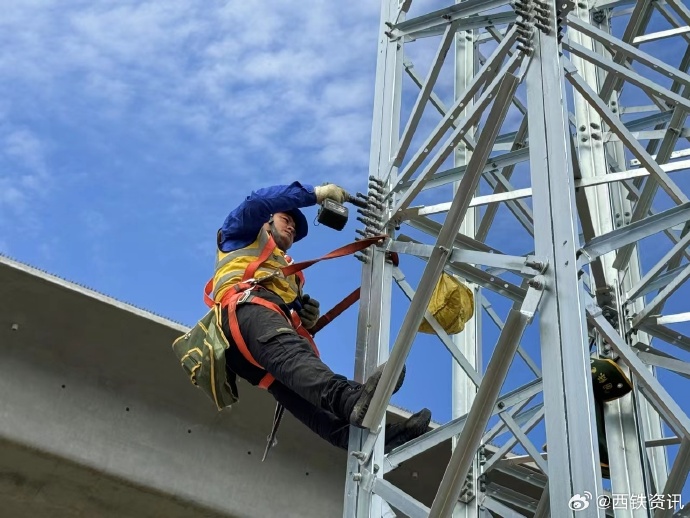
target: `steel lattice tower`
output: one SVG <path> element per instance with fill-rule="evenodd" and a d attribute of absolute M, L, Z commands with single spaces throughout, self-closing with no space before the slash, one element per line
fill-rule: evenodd
<path fill-rule="evenodd" d="M 366 233 L 387 232 L 392 240 L 360 257 L 364 263 L 357 343 L 356 376 L 363 379 L 380 363 L 389 360 L 364 424 L 375 432 L 353 430 L 351 437 L 344 511 L 345 518 L 390 516 L 390 506 L 411 517 L 536 516 L 673 516 L 673 502 L 654 506 L 651 496 L 680 494 L 690 469 L 690 425 L 682 392 L 668 386 L 659 371 L 690 375 L 690 364 L 682 359 L 690 350 L 690 338 L 681 333 L 690 313 L 667 310 L 690 305 L 685 283 L 689 276 L 690 184 L 680 171 L 690 168 L 686 115 L 690 109 L 690 10 L 679 0 L 633 1 L 465 0 L 431 12 L 417 14 L 411 0 L 382 0 L 370 169 L 370 193 L 380 212 L 368 215 Z M 453 420 L 384 456 L 380 430 L 396 380 L 413 346 L 435 284 L 443 271 L 457 276 L 475 290 L 475 315 L 463 333 L 451 337 L 435 326 L 453 364 Z M 405 460 L 453 437 L 454 451 L 430 508 L 382 478 Z M 634 383 L 632 392 L 603 406 L 611 485 L 603 482 L 589 357 L 614 358 Z M 490 480 L 493 470 L 521 463 L 531 466 L 540 497 L 532 500 Z M 645 505 L 603 509 L 598 497 L 644 494 Z M 410 299 L 401 325 L 391 327 L 392 297 Z M 514 389 L 505 383 L 512 365 L 519 361 L 530 380 Z M 411 255 L 424 267 L 415 288 L 404 276 Z M 581 495 L 589 507 L 577 512 L 568 505 L 574 495 Z M 670 29 L 652 32 L 652 19 L 662 20 Z M 520 340 L 531 331 L 536 343 L 531 349 Z M 548 452 L 535 441 L 541 426 Z M 391 251 L 400 255 L 401 264 L 394 264 Z M 422 60 L 412 62 L 415 45 Z"/>

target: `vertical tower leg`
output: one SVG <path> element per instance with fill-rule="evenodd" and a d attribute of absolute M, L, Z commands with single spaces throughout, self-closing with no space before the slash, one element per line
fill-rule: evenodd
<path fill-rule="evenodd" d="M 471 83 L 475 73 L 476 56 L 473 30 L 458 31 L 455 38 L 455 99 L 459 98 Z M 481 304 L 475 304 L 475 314 L 461 334 L 453 336 L 453 341 L 477 372 L 481 369 Z M 458 418 L 468 413 L 476 396 L 477 388 L 457 362 L 452 361 L 452 418 Z M 477 494 L 478 488 L 478 474 L 479 466 L 478 459 L 475 459 L 467 477 L 466 488 L 453 514 L 453 518 L 477 518 L 479 511 Z M 477 209 L 468 209 L 460 228 L 460 233 L 472 238 L 476 237 Z M 464 142 L 457 146 L 454 157 L 455 167 L 466 166 L 471 156 L 471 151 Z M 471 286 L 474 292 L 475 300 L 481 300 L 481 287 Z M 457 447 L 457 436 L 453 440 L 453 448 Z M 473 138 L 474 132 L 469 130 L 468 137 Z M 455 183 L 455 190 L 459 184 Z M 457 0 L 457 4 L 463 0 Z M 466 109 L 462 116 L 466 115 Z"/>
<path fill-rule="evenodd" d="M 402 68 L 402 48 L 400 44 L 389 39 L 386 35 L 386 22 L 393 23 L 403 15 L 398 0 L 382 0 L 379 37 L 369 175 L 379 179 L 394 181 L 394 175 L 387 179 L 392 152 L 397 148 L 399 127 Z M 392 273 L 392 265 L 386 262 L 384 254 L 378 249 L 373 248 L 368 251 L 368 261 L 363 267 L 355 362 L 355 380 L 365 380 L 377 366 L 388 359 Z M 380 498 L 367 489 L 372 485 L 362 484 L 361 474 L 363 470 L 376 476 L 382 477 L 383 437 L 381 432 L 375 452 L 363 467 L 354 456 L 348 455 L 347 474 L 343 517 L 348 518 L 380 518 L 383 514 L 384 506 Z M 368 432 L 351 426 L 349 452 L 360 451 Z M 381 428 L 385 427 L 385 416 Z"/>
<path fill-rule="evenodd" d="M 584 288 L 578 277 L 576 252 L 580 246 L 576 217 L 576 206 L 566 99 L 556 34 L 552 29 L 549 35 L 536 31 L 533 60 L 526 76 L 527 84 L 531 171 L 534 219 L 541 223 L 535 226 L 535 253 L 548 259 L 549 265 L 546 275 L 546 288 L 541 305 L 539 319 L 542 355 L 545 413 L 550 473 L 559 475 L 549 477 L 550 512 L 553 517 L 576 516 L 567 504 L 573 495 L 588 492 L 592 495 L 600 494 L 601 482 L 595 424 L 593 395 L 590 380 L 590 370 L 583 300 Z M 603 511 L 591 504 L 587 510 L 578 512 L 577 516 L 603 516 Z M 555 26 L 556 2 L 550 1 L 551 25 Z"/>

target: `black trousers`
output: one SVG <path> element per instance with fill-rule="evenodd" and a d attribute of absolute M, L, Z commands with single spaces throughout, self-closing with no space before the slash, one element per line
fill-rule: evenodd
<path fill-rule="evenodd" d="M 229 328 L 227 311 L 223 311 L 222 328 L 231 345 L 226 352 L 226 368 L 233 372 L 253 385 L 257 385 L 267 371 L 276 378 L 268 391 L 296 418 L 325 440 L 338 447 L 347 449 L 349 433 L 349 423 L 343 413 L 343 394 L 347 388 L 358 384 L 334 373 L 314 352 L 306 339 L 298 335 L 283 315 L 257 304 L 247 303 L 237 307 L 236 313 L 240 330 L 249 351 L 253 357 L 265 370 L 258 368 L 246 360 L 234 343 Z M 259 289 L 255 293 L 265 299 L 281 306 L 287 315 L 288 310 L 281 298 L 266 289 Z"/>

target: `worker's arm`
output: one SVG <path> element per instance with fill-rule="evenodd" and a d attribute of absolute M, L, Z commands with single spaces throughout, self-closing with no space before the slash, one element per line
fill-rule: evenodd
<path fill-rule="evenodd" d="M 298 208 L 316 205 L 317 201 L 314 186 L 294 182 L 289 185 L 277 185 L 256 190 L 229 214 L 220 230 L 219 248 L 226 252 L 244 247 L 255 240 L 262 225 L 267 222 L 272 214 Z"/>

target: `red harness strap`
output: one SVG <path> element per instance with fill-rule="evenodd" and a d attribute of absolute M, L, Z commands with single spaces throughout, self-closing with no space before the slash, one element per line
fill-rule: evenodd
<path fill-rule="evenodd" d="M 351 306 L 360 298 L 360 287 L 358 287 L 326 313 L 319 318 L 314 326 L 309 330 L 312 335 L 314 335 Z"/>
<path fill-rule="evenodd" d="M 243 281 L 234 285 L 223 297 L 220 303 L 221 307 L 227 307 L 229 326 L 233 341 L 244 358 L 253 365 L 260 369 L 265 370 L 252 356 L 240 331 L 236 313 L 237 305 L 247 302 L 260 305 L 282 315 L 300 336 L 308 340 L 316 355 L 321 356 L 310 332 L 305 329 L 299 316 L 293 309 L 290 313 L 290 320 L 279 306 L 258 296 L 248 297 L 252 290 L 257 286 L 257 282 L 250 282 L 259 266 L 266 261 L 276 246 L 271 235 L 268 241 L 257 259 L 248 265 L 243 276 Z M 281 268 L 281 274 L 285 276 L 301 274 L 302 270 L 318 262 L 354 253 L 382 240 L 387 236 L 376 236 L 357 241 L 336 249 L 320 258 L 293 264 Z M 337 306 L 326 315 L 327 319 L 319 319 L 319 330 L 358 299 L 359 289 L 346 298 L 349 303 L 337 312 Z M 213 286 L 213 278 L 206 285 L 204 291 L 204 301 L 208 307 L 212 307 L 216 303 L 210 296 Z M 259 382 L 259 387 L 267 390 L 276 378 L 267 372 Z M 353 297 L 356 292 L 357 298 Z"/>
<path fill-rule="evenodd" d="M 228 292 L 221 302 L 221 306 L 227 308 L 230 331 L 234 342 L 240 352 L 245 359 L 253 365 L 260 369 L 264 370 L 262 366 L 253 358 L 240 331 L 239 325 L 236 313 L 237 306 L 241 299 L 246 298 L 253 288 L 249 288 L 244 291 Z M 251 303 L 257 304 L 277 312 L 285 316 L 282 310 L 275 304 L 259 297 L 253 297 Z M 266 389 L 272 384 L 275 379 L 268 371 L 262 378 L 259 383 L 259 387 Z"/>
<path fill-rule="evenodd" d="M 246 281 L 253 278 L 257 269 L 266 261 L 276 247 L 277 246 L 272 236 L 269 233 L 269 238 L 267 242 L 261 252 L 258 258 L 249 264 L 245 270 L 242 281 Z"/>
<path fill-rule="evenodd" d="M 253 365 L 260 369 L 265 370 L 254 358 L 248 348 L 240 330 L 236 312 L 238 304 L 247 303 L 257 304 L 278 313 L 287 320 L 290 325 L 294 328 L 299 335 L 308 340 L 316 355 L 320 356 L 318 349 L 311 335 L 304 327 L 299 316 L 295 311 L 291 311 L 291 319 L 288 319 L 285 313 L 278 305 L 259 296 L 248 297 L 254 287 L 241 288 L 248 283 L 241 283 L 236 286 L 240 287 L 240 291 L 232 291 L 225 295 L 221 301 L 221 306 L 227 308 L 229 325 L 230 330 L 233 341 L 244 358 Z M 259 387 L 266 389 L 272 384 L 275 379 L 270 373 L 266 373 L 259 382 Z"/>

